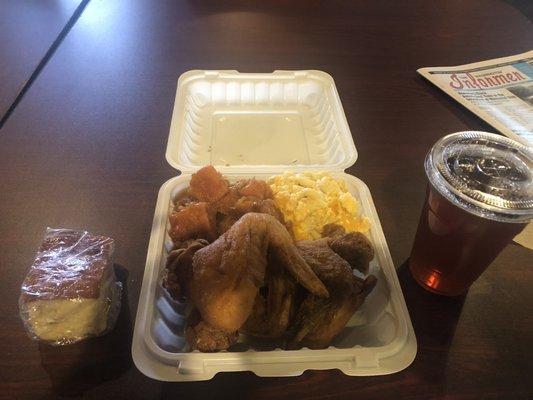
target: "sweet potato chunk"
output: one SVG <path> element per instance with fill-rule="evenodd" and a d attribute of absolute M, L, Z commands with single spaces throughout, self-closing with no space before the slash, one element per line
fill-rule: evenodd
<path fill-rule="evenodd" d="M 230 185 L 213 166 L 206 166 L 199 170 L 199 171 L 192 175 L 190 183 L 190 194 L 200 201 L 207 202 L 212 202 L 216 201 L 226 194 Z"/>
<path fill-rule="evenodd" d="M 273 196 L 271 189 L 265 181 L 259 181 L 254 178 L 247 181 L 246 185 L 239 189 L 239 193 L 243 196 L 256 197 L 260 199 L 265 199 L 270 198 L 270 200 Z"/>
<path fill-rule="evenodd" d="M 170 214 L 170 222 L 171 226 L 169 234 L 174 242 L 180 242 L 192 239 L 206 239 L 210 241 L 216 239 L 215 214 L 207 202 L 201 202 L 182 207 Z"/>

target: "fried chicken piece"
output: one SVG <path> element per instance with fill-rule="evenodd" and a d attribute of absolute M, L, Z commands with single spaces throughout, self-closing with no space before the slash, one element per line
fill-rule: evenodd
<path fill-rule="evenodd" d="M 346 232 L 344 227 L 335 223 L 330 223 L 325 225 L 324 225 L 322 229 L 321 236 L 324 237 L 336 238 L 340 236 L 343 236 Z"/>
<path fill-rule="evenodd" d="M 216 223 L 217 229 L 217 233 L 219 236 L 223 234 L 230 229 L 239 218 L 233 215 L 217 214 Z"/>
<path fill-rule="evenodd" d="M 372 245 L 365 235 L 359 232 L 353 232 L 346 234 L 344 227 L 336 224 L 328 224 L 323 227 L 322 232 L 322 237 L 328 237 L 328 243 L 332 250 L 350 263 L 351 267 L 366 274 L 368 271 L 370 261 L 374 258 L 374 249 Z"/>
<path fill-rule="evenodd" d="M 356 269 L 366 274 L 368 271 L 370 262 L 374 257 L 374 249 L 372 245 L 365 235 L 359 232 L 352 232 L 327 241 L 332 250 L 348 262 L 352 268 Z"/>
<path fill-rule="evenodd" d="M 190 194 L 200 201 L 209 202 L 213 202 L 218 200 L 226 194 L 229 188 L 228 181 L 223 178 L 222 175 L 212 166 L 210 165 L 202 168 L 192 175 L 189 186 L 190 186 Z"/>
<path fill-rule="evenodd" d="M 198 350 L 204 352 L 213 352 L 226 349 L 236 342 L 238 337 L 238 332 L 226 332 L 213 327 L 201 319 L 201 317 L 197 310 L 193 310 L 187 320 L 187 327 L 185 333 L 186 338 L 191 350 Z"/>
<path fill-rule="evenodd" d="M 270 199 L 266 199 L 262 200 L 252 197 L 241 197 L 236 203 L 234 209 L 234 214 L 241 216 L 247 213 L 253 212 L 272 215 L 279 221 L 283 223 L 283 216 L 280 210 L 275 204 L 274 200 Z"/>
<path fill-rule="evenodd" d="M 313 241 L 302 241 L 297 243 L 298 250 L 306 261 L 328 289 L 330 297 L 326 299 L 316 297 L 310 294 L 303 300 L 295 318 L 295 332 L 294 341 L 310 348 L 326 348 L 331 341 L 344 327 L 354 313 L 363 303 L 366 297 L 373 289 L 377 280 L 372 275 L 363 280 L 355 276 L 349 263 L 334 251 L 328 244 L 328 239 L 324 238 Z M 348 240 L 342 243 L 350 243 L 355 246 L 357 242 Z M 348 247 L 341 247 L 346 252 Z"/>
<path fill-rule="evenodd" d="M 246 334 L 259 337 L 268 337 L 269 327 L 267 319 L 266 321 L 267 309 L 267 301 L 265 296 L 259 291 L 256 296 L 251 313 L 241 328 L 240 331 Z"/>
<path fill-rule="evenodd" d="M 265 214 L 271 215 L 274 217 L 283 224 L 285 225 L 285 221 L 282 213 L 275 203 L 274 200 L 270 199 L 263 199 L 257 206 L 257 212 Z"/>
<path fill-rule="evenodd" d="M 170 228 L 169 235 L 175 244 L 192 239 L 202 239 L 213 240 L 216 236 L 215 213 L 207 202 L 201 202 L 181 207 L 171 213 L 169 218 L 171 227 Z"/>
<path fill-rule="evenodd" d="M 206 240 L 199 239 L 190 241 L 184 243 L 182 248 L 172 250 L 167 257 L 166 266 L 166 274 L 162 281 L 163 286 L 169 293 L 173 299 L 178 300 L 189 297 L 189 283 L 192 278 L 192 264 L 193 256 L 197 250 L 201 249 L 209 244 Z"/>
<path fill-rule="evenodd" d="M 289 324 L 294 307 L 295 296 L 297 289 L 297 284 L 276 261 L 269 261 L 266 274 L 266 286 L 259 291 L 256 298 L 252 312 L 242 328 L 243 332 L 259 337 L 278 338 L 282 337 L 285 333 Z"/>
<path fill-rule="evenodd" d="M 272 215 L 279 221 L 284 224 L 284 220 L 283 215 L 272 199 L 266 199 L 262 200 L 254 197 L 239 197 L 232 207 L 227 213 L 217 215 L 216 221 L 218 234 L 220 235 L 227 231 L 233 224 L 245 214 L 254 212 Z"/>
<path fill-rule="evenodd" d="M 248 213 L 242 217 L 223 235 L 211 244 L 197 251 L 193 259 L 193 277 L 190 284 L 191 298 L 203 320 L 213 327 L 228 332 L 237 331 L 244 323 L 251 313 L 259 288 L 264 285 L 267 253 L 276 258 L 283 268 L 299 283 L 318 297 L 328 297 L 328 291 L 299 253 L 285 227 L 272 216 L 264 214 Z"/>
<path fill-rule="evenodd" d="M 234 206 L 233 213 L 241 216 L 249 212 L 257 212 L 257 210 L 261 201 L 260 199 L 253 197 L 240 197 Z"/>

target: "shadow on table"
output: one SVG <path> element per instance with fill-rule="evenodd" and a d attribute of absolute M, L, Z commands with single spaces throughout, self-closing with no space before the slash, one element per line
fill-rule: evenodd
<path fill-rule="evenodd" d="M 114 267 L 117 278 L 123 284 L 121 308 L 114 330 L 106 335 L 101 337 L 89 339 L 80 343 L 59 347 L 41 344 L 39 346 L 43 367 L 49 376 L 52 384 L 51 391 L 54 396 L 75 396 L 83 393 L 91 388 L 109 380 L 116 379 L 132 366 L 131 352 L 132 324 L 128 301 L 127 284 L 128 271 L 115 263 Z"/>
<path fill-rule="evenodd" d="M 448 359 L 448 355 L 467 294 L 455 297 L 449 297 L 434 294 L 422 288 L 411 275 L 409 268 L 409 260 L 406 260 L 397 270 L 398 276 L 416 335 L 418 344 L 418 351 L 414 362 L 411 367 L 413 372 L 429 383 L 436 382 L 443 382 L 442 376 L 445 372 Z"/>

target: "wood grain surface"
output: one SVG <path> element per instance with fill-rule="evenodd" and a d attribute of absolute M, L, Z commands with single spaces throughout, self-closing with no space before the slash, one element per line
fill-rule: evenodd
<path fill-rule="evenodd" d="M 445 134 L 466 129 L 494 130 L 416 75 L 417 67 L 454 65 L 520 53 L 531 49 L 533 34 L 530 3 L 488 0 L 394 1 L 314 1 L 268 2 L 144 0 L 92 0 L 0 131 L 0 262 L 2 274 L 0 281 L 0 397 L 8 399 L 44 399 L 81 397 L 92 399 L 204 399 L 208 398 L 353 399 L 529 399 L 533 391 L 533 360 L 532 252 L 515 244 L 509 245 L 464 297 L 453 299 L 436 296 L 419 288 L 408 273 L 407 263 L 425 191 L 423 160 L 432 143 Z M 164 156 L 178 75 L 190 69 L 234 69 L 245 72 L 270 72 L 277 69 L 321 69 L 334 77 L 360 157 L 348 172 L 368 183 L 398 272 L 418 340 L 418 354 L 412 366 L 396 374 L 378 377 L 348 377 L 337 371 L 310 371 L 293 378 L 259 378 L 250 373 L 221 373 L 209 382 L 167 384 L 144 377 L 131 362 L 131 340 L 157 192 L 162 183 L 178 173 L 166 163 Z M 81 228 L 116 238 L 116 267 L 127 288 L 117 329 L 107 336 L 60 349 L 29 341 L 18 316 L 17 301 L 21 283 L 47 226 Z"/>
<path fill-rule="evenodd" d="M 20 93 L 52 46 L 75 13 L 77 9 L 85 1 L 77 0 L 0 0 L 0 121 Z"/>

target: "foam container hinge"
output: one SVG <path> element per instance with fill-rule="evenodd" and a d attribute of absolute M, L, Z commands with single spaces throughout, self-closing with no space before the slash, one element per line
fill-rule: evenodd
<path fill-rule="evenodd" d="M 276 71 L 270 74 L 242 74 L 235 71 L 189 71 L 179 78 L 166 156 L 169 164 L 186 173 L 166 182 L 159 191 L 133 337 L 132 354 L 137 368 L 147 376 L 164 381 L 195 381 L 211 379 L 218 372 L 251 371 L 260 376 L 297 376 L 308 370 L 338 369 L 348 375 L 357 376 L 390 374 L 406 368 L 414 359 L 417 348 L 416 339 L 393 264 L 369 190 L 361 180 L 342 172 L 356 161 L 357 153 L 333 80 L 328 74 L 318 71 Z M 172 245 L 167 233 L 169 227 L 168 214 L 175 198 L 187 188 L 192 172 L 210 163 L 232 180 L 255 177 L 261 180 L 286 171 L 325 170 L 345 181 L 350 191 L 361 205 L 361 212 L 371 220 L 369 236 L 377 252 L 369 271 L 379 279 L 376 287 L 329 348 L 320 350 L 283 350 L 280 343 L 262 341 L 241 335 L 237 343 L 229 350 L 216 353 L 189 352 L 184 336 L 185 318 L 189 305 L 176 302 L 170 298 L 160 284 L 167 254 Z"/>

